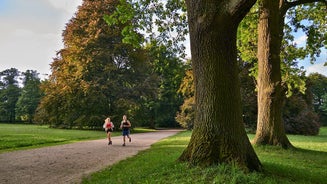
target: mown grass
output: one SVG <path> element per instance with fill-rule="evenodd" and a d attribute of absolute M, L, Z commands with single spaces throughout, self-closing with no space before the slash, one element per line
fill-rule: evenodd
<path fill-rule="evenodd" d="M 78 130 L 56 129 L 50 128 L 47 126 L 34 125 L 14 124 L 0 124 L 0 153 L 9 151 L 42 147 L 75 142 L 85 140 L 91 140 L 105 138 L 106 136 L 105 131 L 96 131 Z M 140 128 L 133 130 L 133 133 L 139 133 L 153 130 L 149 130 Z M 122 135 L 119 131 L 117 132 L 113 132 L 113 136 Z"/>
<path fill-rule="evenodd" d="M 210 183 L 242 183 L 265 184 L 271 184 L 288 183 L 293 184 L 297 183 L 308 184 L 312 183 L 321 184 L 326 183 L 327 173 L 327 127 L 322 128 L 319 136 L 308 136 L 288 135 L 289 139 L 296 148 L 291 150 L 285 150 L 270 146 L 254 147 L 257 154 L 262 162 L 264 170 L 259 173 L 255 172 L 246 174 L 234 166 L 226 165 L 220 165 L 207 168 L 191 167 L 185 163 L 176 162 L 178 158 L 186 147 L 192 132 L 187 131 L 163 140 L 153 145 L 149 150 L 143 151 L 134 157 L 122 161 L 107 168 L 100 172 L 95 173 L 83 180 L 84 184 L 92 183 L 143 184 L 156 184 L 160 183 L 164 184 L 179 183 L 199 183 L 203 184 Z M 254 135 L 249 135 L 250 139 Z"/>

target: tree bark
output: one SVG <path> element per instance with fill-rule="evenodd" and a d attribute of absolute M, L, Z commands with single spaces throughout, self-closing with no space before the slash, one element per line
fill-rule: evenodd
<path fill-rule="evenodd" d="M 280 65 L 281 61 L 280 56 L 281 45 L 283 36 L 284 19 L 285 11 L 283 9 L 283 1 L 277 0 L 262 0 L 260 6 L 260 13 L 258 29 L 258 77 L 257 81 L 258 87 L 258 114 L 257 129 L 254 144 L 261 145 L 272 145 L 281 146 L 284 148 L 290 148 L 292 146 L 286 135 L 284 125 L 282 121 L 282 111 L 284 95 L 281 83 L 282 82 Z"/>
<path fill-rule="evenodd" d="M 247 1 L 243 0 L 235 1 L 219 1 L 187 0 L 188 15 L 189 23 L 192 60 L 192 65 L 194 73 L 196 109 L 194 127 L 192 135 L 189 144 L 180 157 L 180 161 L 187 161 L 195 165 L 206 166 L 223 163 L 235 163 L 246 170 L 261 170 L 261 164 L 251 145 L 244 128 L 242 121 L 241 110 L 240 87 L 238 76 L 238 72 L 236 46 L 236 34 L 238 25 L 255 1 L 256 0 Z"/>
<path fill-rule="evenodd" d="M 302 4 L 317 2 L 322 2 L 326 4 L 326 0 L 301 0 L 289 2 L 284 0 L 260 0 L 260 13 L 258 29 L 258 82 L 257 80 L 258 88 L 258 114 L 257 129 L 254 144 L 261 145 L 273 145 L 280 146 L 284 148 L 291 148 L 293 147 L 286 135 L 283 122 L 282 121 L 282 111 L 284 95 L 285 95 L 282 89 L 281 69 L 280 68 L 281 61 L 280 56 L 281 46 L 283 37 L 284 19 L 286 13 L 288 9 Z"/>

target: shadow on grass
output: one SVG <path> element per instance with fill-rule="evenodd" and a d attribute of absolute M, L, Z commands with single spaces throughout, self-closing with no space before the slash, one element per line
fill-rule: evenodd
<path fill-rule="evenodd" d="M 326 159 L 327 157 L 327 152 L 321 151 L 312 150 L 300 148 L 295 148 L 294 150 L 301 153 L 308 155 L 321 155 L 325 157 Z"/>
<path fill-rule="evenodd" d="M 264 169 L 264 175 L 270 178 L 274 178 L 284 183 L 286 180 L 290 183 L 318 183 L 316 184 L 326 183 L 327 173 L 327 167 L 326 169 L 327 161 L 327 153 L 322 151 L 318 151 L 296 148 L 292 150 L 287 150 L 283 153 L 284 152 L 279 152 L 279 158 L 273 158 L 262 162 Z"/>

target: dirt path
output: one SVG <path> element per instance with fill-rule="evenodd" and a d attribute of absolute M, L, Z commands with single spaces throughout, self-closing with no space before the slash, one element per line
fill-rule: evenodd
<path fill-rule="evenodd" d="M 76 183 L 80 183 L 82 178 L 83 177 L 100 170 L 119 161 L 137 154 L 140 150 L 144 150 L 150 147 L 150 145 L 163 138 L 173 135 L 180 130 L 162 130 L 160 131 L 151 133 L 131 134 L 132 142 L 127 144 L 124 148 L 122 145 L 122 137 L 120 136 L 113 138 L 113 145 L 109 146 L 108 147 L 106 139 L 87 141 L 70 144 L 34 149 L 30 150 L 18 151 L 0 154 L 0 183 L 3 184 L 49 184 Z"/>

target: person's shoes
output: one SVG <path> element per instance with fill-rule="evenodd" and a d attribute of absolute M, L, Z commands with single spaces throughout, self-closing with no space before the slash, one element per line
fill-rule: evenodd
<path fill-rule="evenodd" d="M 110 145 L 110 141 L 109 140 L 108 145 Z"/>
<path fill-rule="evenodd" d="M 126 146 L 125 143 L 121 146 Z"/>
<path fill-rule="evenodd" d="M 108 145 L 112 145 L 112 141 L 109 141 Z"/>
<path fill-rule="evenodd" d="M 129 142 L 131 142 L 131 138 L 129 138 Z"/>

